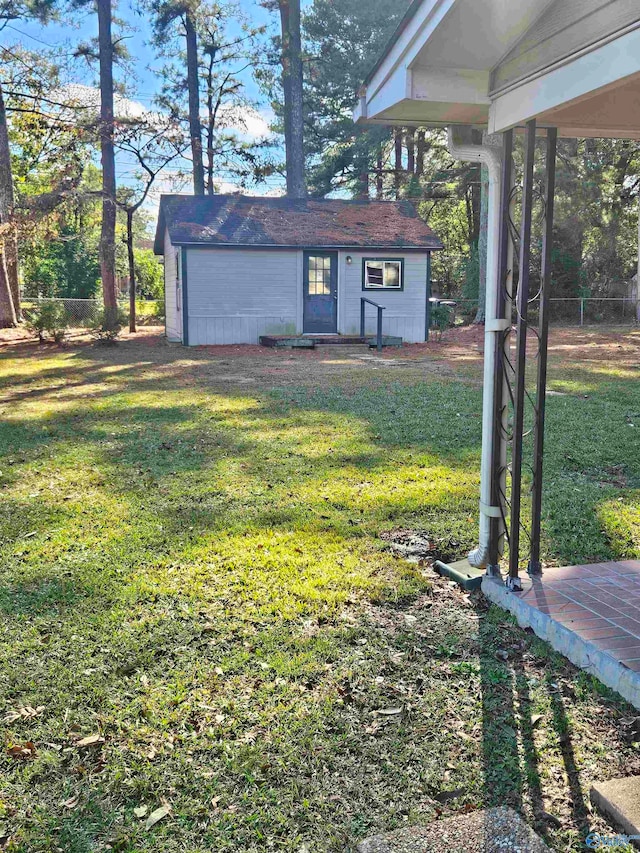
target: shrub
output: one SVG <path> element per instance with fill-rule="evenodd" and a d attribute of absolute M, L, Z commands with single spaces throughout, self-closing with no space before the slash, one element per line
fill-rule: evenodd
<path fill-rule="evenodd" d="M 136 303 L 137 319 L 138 325 L 144 326 L 147 325 L 158 325 L 163 323 L 165 318 L 165 307 L 164 300 L 148 301 L 142 300 Z"/>
<path fill-rule="evenodd" d="M 437 333 L 437 339 L 440 340 L 445 331 L 452 326 L 453 314 L 449 306 L 439 304 L 432 307 L 431 312 L 431 327 L 435 329 Z"/>
<path fill-rule="evenodd" d="M 122 329 L 128 323 L 128 317 L 122 309 L 118 307 L 114 309 L 102 308 L 94 317 L 91 322 L 90 329 L 91 334 L 101 343 L 108 344 L 115 343 Z"/>
<path fill-rule="evenodd" d="M 26 320 L 27 328 L 38 337 L 41 342 L 45 340 L 45 333 L 49 334 L 56 344 L 61 344 L 65 338 L 71 318 L 63 303 L 50 301 L 29 310 Z"/>

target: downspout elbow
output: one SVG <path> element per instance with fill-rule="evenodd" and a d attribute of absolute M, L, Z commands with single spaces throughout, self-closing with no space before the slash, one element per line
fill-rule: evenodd
<path fill-rule="evenodd" d="M 487 167 L 489 174 L 489 180 L 490 184 L 500 183 L 501 178 L 502 158 L 500 153 L 495 147 L 490 145 L 473 143 L 463 138 L 461 128 L 453 126 L 448 128 L 448 149 L 452 156 L 459 160 L 467 162 L 480 162 Z"/>

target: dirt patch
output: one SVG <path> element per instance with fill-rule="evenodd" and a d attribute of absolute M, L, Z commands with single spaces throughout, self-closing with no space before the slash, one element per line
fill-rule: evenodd
<path fill-rule="evenodd" d="M 387 543 L 390 550 L 395 554 L 413 563 L 431 565 L 435 560 L 450 561 L 460 548 L 460 543 L 451 539 L 445 540 L 432 537 L 426 531 L 403 528 L 399 528 L 394 530 L 381 533 L 380 538 Z"/>

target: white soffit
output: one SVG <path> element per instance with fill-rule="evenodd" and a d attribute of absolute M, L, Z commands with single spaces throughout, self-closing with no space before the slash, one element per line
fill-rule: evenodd
<path fill-rule="evenodd" d="M 579 0 L 424 0 L 418 3 L 361 91 L 360 105 L 355 112 L 356 120 L 368 123 L 443 126 L 454 124 L 487 125 L 492 133 L 521 125 L 535 116 L 542 125 L 556 126 L 564 136 L 603 136 L 637 138 L 640 131 L 640 65 L 640 28 L 607 35 L 600 44 L 593 44 L 559 61 L 547 71 L 529 78 L 490 98 L 491 73 L 505 57 L 516 54 L 520 43 L 525 49 L 527 34 L 560 9 L 569 27 L 580 21 L 578 12 L 594 11 L 614 0 L 588 0 L 588 11 Z M 628 0 L 615 0 L 618 5 L 628 5 Z"/>
<path fill-rule="evenodd" d="M 565 135 L 582 136 L 602 136 L 635 138 L 640 131 L 639 99 L 637 93 L 640 89 L 640 29 L 636 29 L 611 40 L 597 48 L 562 63 L 558 67 L 495 98 L 490 107 L 489 132 L 499 132 L 521 124 L 533 118 L 538 118 L 541 122 L 560 127 Z"/>
<path fill-rule="evenodd" d="M 372 122 L 402 122 L 418 124 L 466 123 L 487 125 L 488 119 L 490 70 L 523 35 L 554 0 L 464 0 L 423 0 L 415 9 L 363 88 L 359 107 L 355 111 L 356 120 Z"/>

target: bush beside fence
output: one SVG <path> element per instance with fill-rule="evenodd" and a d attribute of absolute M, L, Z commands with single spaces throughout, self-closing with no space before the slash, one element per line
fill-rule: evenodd
<path fill-rule="evenodd" d="M 69 317 L 69 327 L 84 329 L 91 327 L 96 318 L 102 309 L 103 305 L 101 300 L 91 299 L 49 298 L 27 298 L 22 300 L 22 308 L 24 315 L 28 320 L 30 312 L 45 305 L 62 305 Z M 164 300 L 141 300 L 136 302 L 136 319 L 137 325 L 144 326 L 164 325 Z M 129 300 L 118 300 L 118 306 L 126 315 L 128 322 L 129 314 Z"/>

